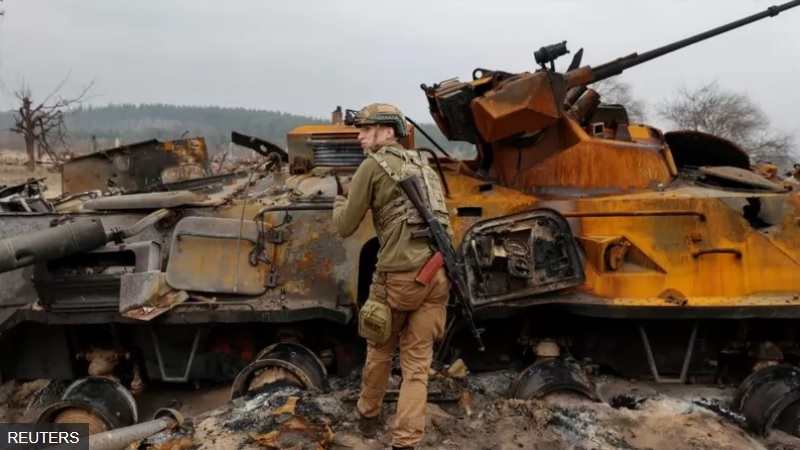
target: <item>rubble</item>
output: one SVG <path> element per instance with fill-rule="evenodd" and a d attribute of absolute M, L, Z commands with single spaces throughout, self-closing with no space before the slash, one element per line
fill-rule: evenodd
<path fill-rule="evenodd" d="M 137 444 L 136 449 L 186 448 L 186 443 L 195 450 L 227 448 L 298 449 L 320 450 L 329 448 L 334 438 L 334 433 L 330 426 L 331 420 L 323 410 L 324 406 L 317 397 L 296 387 L 283 387 L 231 402 L 228 407 L 223 407 L 197 417 L 189 424 L 175 430 L 168 430 L 157 434 Z"/>
<path fill-rule="evenodd" d="M 431 390 L 467 388 L 471 408 L 465 410 L 463 400 L 428 403 L 426 435 L 420 450 L 474 449 L 595 450 L 643 449 L 732 450 L 784 450 L 800 448 L 800 439 L 775 430 L 766 438 L 757 437 L 743 429 L 740 416 L 727 409 L 735 393 L 735 388 L 686 385 L 659 385 L 649 382 L 638 382 L 603 375 L 594 379 L 603 402 L 592 402 L 579 395 L 568 393 L 553 393 L 540 400 L 505 399 L 510 384 L 516 374 L 508 370 L 471 375 L 461 385 L 446 377 L 434 377 Z M 375 440 L 362 439 L 358 432 L 352 397 L 358 393 L 359 381 L 355 378 L 331 378 L 331 390 L 321 395 L 290 386 L 280 387 L 239 398 L 187 419 L 183 426 L 161 432 L 130 445 L 127 450 L 286 449 L 338 450 L 343 449 L 383 449 L 390 446 L 394 406 L 392 402 L 385 402 L 380 432 Z M 42 389 L 42 384 L 30 384 L 17 384 L 14 399 Z M 7 394 L 12 383 L 0 387 L 0 393 Z"/>
<path fill-rule="evenodd" d="M 26 213 L 37 212 L 42 213 L 55 211 L 52 205 L 45 200 L 44 192 L 47 190 L 47 186 L 43 183 L 44 178 L 30 178 L 25 182 L 9 186 L 0 185 L 0 212 L 21 212 Z"/>

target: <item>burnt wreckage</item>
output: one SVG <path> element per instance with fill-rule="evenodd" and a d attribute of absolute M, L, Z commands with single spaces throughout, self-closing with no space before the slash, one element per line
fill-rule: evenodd
<path fill-rule="evenodd" d="M 751 430 L 764 435 L 775 427 L 800 435 L 800 349 L 796 338 L 800 315 L 800 195 L 758 174 L 737 144 L 700 132 L 675 131 L 665 134 L 649 125 L 630 123 L 624 105 L 604 105 L 590 84 L 671 52 L 800 4 L 794 1 L 650 52 L 631 55 L 596 67 L 580 66 L 582 49 L 564 73 L 555 70 L 554 60 L 568 52 L 564 42 L 534 52 L 541 68 L 529 74 L 476 69 L 470 82 L 449 80 L 424 89 L 434 121 L 448 139 L 474 143 L 478 157 L 468 161 L 423 148 L 442 179 L 454 228 L 457 275 L 464 280 L 464 298 L 453 299 L 447 336 L 437 349 L 437 366 L 462 359 L 473 372 L 516 366 L 522 370 L 509 387 L 509 397 L 529 399 L 567 388 L 600 402 L 589 375 L 598 371 L 665 383 L 716 382 L 740 385 L 733 407 L 744 415 Z M 137 422 L 135 395 L 152 383 L 232 381 L 231 399 L 275 385 L 327 390 L 329 375 L 351 376 L 363 360 L 364 344 L 357 336 L 353 318 L 366 297 L 379 246 L 369 219 L 349 239 L 340 240 L 330 220 L 337 176 L 347 178 L 364 158 L 354 128 L 343 123 L 340 108 L 330 125 L 305 125 L 288 133 L 288 152 L 262 139 L 233 132 L 232 140 L 263 155 L 261 162 L 240 172 L 211 174 L 204 140 L 151 141 L 77 158 L 63 165 L 63 196 L 45 203 L 37 196 L 35 183 L 16 191 L 17 205 L 0 213 L 0 374 L 3 380 L 56 379 L 72 381 L 61 400 L 41 414 L 40 421 L 69 421 L 77 408 L 86 412 L 100 432 Z M 89 392 L 104 393 L 104 407 L 92 402 Z M 402 144 L 415 149 L 417 126 Z M 33 201 L 19 202 L 27 188 Z M 477 352 L 476 334 L 487 351 Z M 111 414 L 112 409 L 128 408 L 128 414 Z"/>

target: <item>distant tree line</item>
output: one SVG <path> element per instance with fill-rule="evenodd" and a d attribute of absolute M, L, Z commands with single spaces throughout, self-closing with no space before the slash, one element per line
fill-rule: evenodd
<path fill-rule="evenodd" d="M 331 118 L 317 118 L 274 111 L 237 108 L 182 106 L 163 104 L 120 104 L 106 106 L 83 106 L 66 115 L 64 119 L 68 132 L 65 140 L 71 151 L 85 153 L 96 147 L 100 149 L 113 147 L 117 138 L 126 144 L 152 139 L 166 140 L 194 136 L 203 136 L 211 152 L 226 150 L 229 144 L 232 130 L 266 139 L 282 147 L 286 147 L 286 134 L 300 125 L 331 123 Z M 421 127 L 446 150 L 462 157 L 471 157 L 475 155 L 474 145 L 462 142 L 448 142 L 433 123 L 419 123 Z M 11 112 L 0 113 L 0 147 L 25 149 L 21 136 L 8 130 L 14 122 Z M 434 147 L 421 133 L 417 133 L 416 142 L 418 146 Z"/>
<path fill-rule="evenodd" d="M 200 136 L 205 138 L 211 153 L 226 151 L 230 143 L 230 132 L 236 131 L 265 139 L 285 148 L 287 133 L 301 125 L 331 123 L 331 117 L 319 118 L 274 111 L 208 106 L 180 106 L 164 104 L 122 104 L 99 107 L 95 106 L 68 107 L 84 94 L 68 99 L 47 95 L 42 103 L 35 101 L 31 92 L 21 88 L 17 93 L 21 109 L 0 113 L 0 148 L 26 149 L 32 154 L 31 142 L 36 141 L 50 153 L 50 144 L 58 142 L 59 152 L 65 145 L 67 150 L 79 153 L 114 147 L 117 140 L 127 144 L 152 139 L 164 140 Z M 603 103 L 616 103 L 625 105 L 633 122 L 643 123 L 651 113 L 669 124 L 672 129 L 688 129 L 707 132 L 730 140 L 741 146 L 754 160 L 770 161 L 782 168 L 790 167 L 798 158 L 796 136 L 791 132 L 775 129 L 759 105 L 745 94 L 724 89 L 714 80 L 692 88 L 682 87 L 658 104 L 650 111 L 646 103 L 634 95 L 630 85 L 617 79 L 610 79 L 590 86 L 599 92 Z M 473 158 L 476 152 L 472 143 L 447 141 L 434 123 L 420 123 L 421 128 L 450 153 L 460 158 Z M 421 133 L 417 133 L 417 146 L 435 147 Z M 251 150 L 239 149 L 233 155 L 249 155 Z M 27 139 L 23 137 L 30 128 L 39 134 L 27 133 Z M 50 137 L 44 138 L 45 131 Z"/>

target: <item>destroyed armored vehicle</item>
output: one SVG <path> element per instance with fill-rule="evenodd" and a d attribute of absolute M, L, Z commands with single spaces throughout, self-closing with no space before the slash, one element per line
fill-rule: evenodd
<path fill-rule="evenodd" d="M 641 55 L 635 54 L 595 67 L 581 66 L 581 50 L 564 73 L 556 71 L 553 60 L 569 52 L 564 42 L 534 52 L 540 70 L 522 74 L 476 68 L 469 82 L 451 80 L 423 88 L 436 124 L 448 139 L 475 144 L 478 157 L 465 161 L 424 149 L 443 181 L 454 230 L 459 272 L 467 288 L 465 298 L 453 298 L 447 336 L 437 349 L 437 362 L 448 365 L 460 357 L 473 372 L 515 366 L 522 370 L 509 387 L 510 397 L 529 399 L 567 388 L 599 402 L 590 374 L 602 372 L 666 383 L 733 383 L 742 387 L 733 408 L 742 412 L 754 432 L 766 434 L 774 425 L 798 435 L 800 380 L 797 334 L 800 315 L 800 195 L 752 171 L 749 156 L 732 142 L 692 130 L 667 132 L 630 121 L 624 106 L 604 104 L 590 85 L 641 63 L 797 5 L 795 1 Z M 379 248 L 369 216 L 348 240 L 337 237 L 331 218 L 336 179 L 349 177 L 364 158 L 356 132 L 337 109 L 334 124 L 299 127 L 287 135 L 288 152 L 262 140 L 234 132 L 233 141 L 262 153 L 263 162 L 240 172 L 211 175 L 202 140 L 145 143 L 80 157 L 64 165 L 64 195 L 51 203 L 54 210 L 2 212 L 0 235 L 0 373 L 4 379 L 115 380 L 134 394 L 154 382 L 232 381 L 231 398 L 271 383 L 290 383 L 309 389 L 326 389 L 329 374 L 356 375 L 365 348 L 353 321 L 365 299 Z M 57 420 L 64 404 L 43 415 L 41 420 Z M 414 149 L 417 126 L 403 144 Z M 67 391 L 64 405 L 80 403 Z M 119 426 L 108 419 L 99 428 Z M 136 401 L 120 393 L 121 403 Z"/>

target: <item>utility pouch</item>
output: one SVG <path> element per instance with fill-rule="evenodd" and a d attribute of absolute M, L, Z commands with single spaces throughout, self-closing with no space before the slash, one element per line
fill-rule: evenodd
<path fill-rule="evenodd" d="M 435 252 L 421 268 L 417 274 L 415 281 L 426 287 L 428 286 L 432 278 L 444 264 L 443 256 L 441 252 Z"/>
<path fill-rule="evenodd" d="M 392 311 L 388 304 L 379 302 L 371 299 L 367 299 L 359 314 L 359 327 L 358 331 L 360 336 L 377 345 L 382 345 L 389 341 L 391 336 L 392 324 Z"/>

